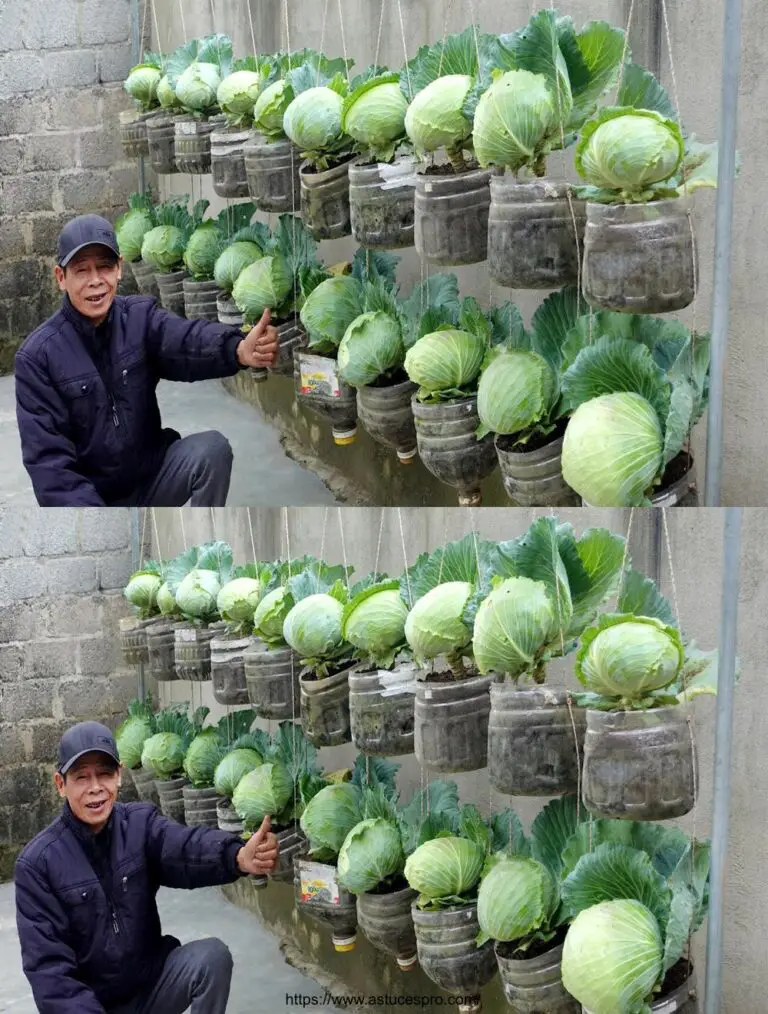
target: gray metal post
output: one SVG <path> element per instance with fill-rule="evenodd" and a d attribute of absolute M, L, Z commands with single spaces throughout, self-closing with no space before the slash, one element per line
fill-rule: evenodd
<path fill-rule="evenodd" d="M 730 300 L 732 227 L 736 161 L 736 150 L 741 49 L 741 0 L 725 0 L 723 43 L 721 104 L 719 134 L 719 165 L 716 213 L 710 390 L 706 459 L 705 506 L 719 506 L 721 497 L 725 382 Z"/>
<path fill-rule="evenodd" d="M 140 523 L 141 519 L 140 508 L 129 508 L 130 512 L 131 526 L 131 544 L 132 570 L 135 571 L 140 568 L 143 551 L 141 544 L 141 527 Z M 146 691 L 144 665 L 140 662 L 137 667 L 137 695 L 139 699 L 143 701 L 146 695 Z"/>
<path fill-rule="evenodd" d="M 131 0 L 131 27 L 132 61 L 134 66 L 142 60 L 142 48 L 144 40 L 141 37 L 141 25 L 139 13 L 139 0 Z M 143 156 L 140 156 L 138 160 L 138 192 L 144 194 L 146 187 L 146 181 L 145 164 Z"/>
<path fill-rule="evenodd" d="M 727 868 L 731 786 L 731 754 L 732 750 L 740 559 L 741 508 L 726 508 L 725 513 L 724 536 L 724 551 L 719 649 L 719 664 L 714 767 L 714 796 L 711 879 L 707 946 L 704 1014 L 721 1014 L 722 963 L 724 928 L 724 897 Z"/>

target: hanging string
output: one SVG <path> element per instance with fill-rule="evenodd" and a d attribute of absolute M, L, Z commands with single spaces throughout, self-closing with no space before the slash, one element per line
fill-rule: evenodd
<path fill-rule="evenodd" d="M 324 509 L 320 552 L 316 570 L 316 591 L 320 592 L 320 571 L 324 559 L 325 549 L 325 544 L 328 513 L 328 509 L 327 505 Z"/>
<path fill-rule="evenodd" d="M 217 541 L 217 531 L 215 509 L 211 505 L 210 509 L 212 533 L 214 541 Z"/>
<path fill-rule="evenodd" d="M 635 0 L 631 0 L 630 4 L 625 32 L 624 41 L 615 96 L 613 106 L 618 105 L 618 98 L 621 88 L 623 77 L 625 67 L 629 53 L 629 46 L 630 30 L 632 22 L 635 4 Z"/>
<path fill-rule="evenodd" d="M 449 17 L 453 6 L 454 0 L 447 0 L 444 4 L 443 33 L 442 37 L 440 59 L 438 71 L 438 77 L 442 74 L 445 46 L 447 37 Z"/>
<path fill-rule="evenodd" d="M 148 8 L 148 0 L 144 0 L 143 6 L 141 36 L 139 59 L 143 60 L 143 55 L 146 50 L 146 27 Z"/>
<path fill-rule="evenodd" d="M 408 58 L 408 52 L 402 8 L 401 4 L 401 0 L 397 0 L 397 4 L 399 20 L 404 56 L 404 63 L 408 85 L 409 98 L 413 96 L 413 90 L 411 80 L 409 63 Z"/>
<path fill-rule="evenodd" d="M 413 597 L 411 588 L 407 553 L 405 543 L 401 507 L 396 507 L 403 559 L 404 573 L 408 595 L 408 602 L 409 610 L 413 605 Z"/>
<path fill-rule="evenodd" d="M 258 563 L 255 548 L 255 542 L 252 522 L 250 508 L 245 508 L 247 517 L 253 559 L 254 563 Z"/>
<path fill-rule="evenodd" d="M 342 0 L 337 0 L 339 22 L 343 56 L 345 64 L 345 68 L 348 86 L 351 84 L 350 72 L 347 57 L 347 51 L 343 17 L 342 6 Z"/>
<path fill-rule="evenodd" d="M 153 510 L 153 508 L 143 508 L 142 525 L 142 529 L 140 550 L 139 559 L 139 568 L 141 571 L 145 559 L 146 543 L 147 514 L 149 510 Z"/>
<path fill-rule="evenodd" d="M 185 21 L 184 17 L 183 6 L 182 0 L 178 0 L 178 4 L 184 41 L 185 45 L 188 41 Z"/>
<path fill-rule="evenodd" d="M 379 528 L 373 573 L 377 574 L 378 570 L 384 523 L 385 512 L 386 508 L 382 508 L 381 511 Z"/>
<path fill-rule="evenodd" d="M 148 0 L 151 4 L 152 13 L 158 52 L 160 56 L 162 65 L 165 66 L 165 61 L 163 53 L 163 48 L 160 33 L 155 4 L 154 0 Z"/>
<path fill-rule="evenodd" d="M 324 0 L 324 4 L 319 52 L 322 53 L 324 52 L 325 41 L 327 25 L 329 4 L 329 0 Z M 321 72 L 321 64 L 318 60 L 316 86 L 320 86 Z"/>
<path fill-rule="evenodd" d="M 373 63 L 374 67 L 378 66 L 379 55 L 383 29 L 384 17 L 384 13 L 387 0 L 382 0 L 377 37 Z"/>
<path fill-rule="evenodd" d="M 178 510 L 181 531 L 182 533 L 182 540 L 185 553 L 188 547 L 185 529 L 184 520 L 183 508 L 179 507 Z"/>
<path fill-rule="evenodd" d="M 286 557 L 287 561 L 288 577 L 290 581 L 292 574 L 291 559 L 292 553 L 291 549 L 288 507 L 283 507 L 282 511 L 284 524 Z M 295 722 L 297 718 L 296 699 L 295 654 L 292 649 L 290 653 L 291 691 L 291 712 L 292 720 Z M 270 730 L 271 728 L 271 719 L 270 721 Z"/>
<path fill-rule="evenodd" d="M 349 571 L 348 567 L 344 532 L 343 517 L 343 512 L 341 507 L 337 507 L 337 515 L 342 553 L 342 557 L 344 568 L 346 586 L 348 595 L 350 590 Z"/>
<path fill-rule="evenodd" d="M 252 43 L 252 52 L 255 57 L 257 54 L 257 48 L 255 38 L 255 34 L 252 10 L 251 5 L 252 0 L 246 0 L 246 7 L 247 7 L 250 32 Z"/>

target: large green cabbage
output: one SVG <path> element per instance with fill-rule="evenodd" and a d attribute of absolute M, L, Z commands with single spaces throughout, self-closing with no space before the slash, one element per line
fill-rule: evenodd
<path fill-rule="evenodd" d="M 474 656 L 481 674 L 492 672 L 515 677 L 533 667 L 537 656 L 556 633 L 556 614 L 545 584 L 525 577 L 513 577 L 503 581 L 480 603 L 475 619 L 473 637 Z"/>
<path fill-rule="evenodd" d="M 342 119 L 343 99 L 336 91 L 324 86 L 309 89 L 296 96 L 285 111 L 283 126 L 285 133 L 302 152 L 319 152 L 333 146 L 339 139 L 342 133 Z"/>
<path fill-rule="evenodd" d="M 194 230 L 187 243 L 184 253 L 184 263 L 190 273 L 195 280 L 212 280 L 214 276 L 214 269 L 224 241 L 222 235 L 213 220 L 204 222 Z"/>
<path fill-rule="evenodd" d="M 130 716 L 120 724 L 115 733 L 115 738 L 121 763 L 124 767 L 130 769 L 137 768 L 141 765 L 142 753 L 145 742 L 152 734 L 152 726 L 148 719 L 138 716 Z"/>
<path fill-rule="evenodd" d="M 486 342 L 482 336 L 455 329 L 444 329 L 425 335 L 417 340 L 406 353 L 405 368 L 409 378 L 427 394 L 458 391 L 472 384 L 480 371 L 486 351 Z"/>
<path fill-rule="evenodd" d="M 264 759 L 257 751 L 249 748 L 241 747 L 231 751 L 222 758 L 215 769 L 214 778 L 214 786 L 218 794 L 227 798 L 231 798 L 243 777 L 263 763 Z"/>
<path fill-rule="evenodd" d="M 219 254 L 214 267 L 214 278 L 219 288 L 225 292 L 231 293 L 239 275 L 247 267 L 262 257 L 263 253 L 260 247 L 255 243 L 244 240 L 238 240 L 227 247 Z"/>
<path fill-rule="evenodd" d="M 266 309 L 275 310 L 281 306 L 292 292 L 294 281 L 289 265 L 279 253 L 255 261 L 241 271 L 232 289 L 233 297 L 238 308 L 245 316 L 247 322 L 256 323 Z"/>
<path fill-rule="evenodd" d="M 153 227 L 151 218 L 146 211 L 136 208 L 128 211 L 117 220 L 115 228 L 120 254 L 126 262 L 134 262 L 140 259 L 144 237 Z"/>
<path fill-rule="evenodd" d="M 539 929 L 546 926 L 559 902 L 557 886 L 551 873 L 542 863 L 530 858 L 514 855 L 497 859 L 482 879 L 478 893 L 478 922 L 482 933 L 493 940 L 507 942 L 522 940 Z"/>
<path fill-rule="evenodd" d="M 453 836 L 446 836 L 433 839 L 419 846 L 408 858 L 405 865 L 405 876 L 411 888 L 420 893 L 420 903 L 444 899 L 455 899 L 458 903 L 463 895 L 471 891 L 480 879 L 485 860 L 485 850 L 476 842 Z"/>
<path fill-rule="evenodd" d="M 562 982 L 568 992 L 592 1014 L 638 1014 L 650 1000 L 652 992 L 662 973 L 663 945 L 658 924 L 652 913 L 640 901 L 633 899 L 616 899 L 602 902 L 580 912 L 568 929 L 562 955 Z"/>
<path fill-rule="evenodd" d="M 471 641 L 472 633 L 463 620 L 462 615 L 474 585 L 468 582 L 455 581 L 439 584 L 418 600 L 408 614 L 405 624 L 405 636 L 416 658 L 420 661 L 433 659 L 443 654 L 452 655 L 466 647 Z"/>
<path fill-rule="evenodd" d="M 346 99 L 343 107 L 342 130 L 355 140 L 359 151 L 373 161 L 391 161 L 398 143 L 405 135 L 405 116 L 408 104 L 399 84 L 399 75 L 394 74 L 371 79 L 357 87 Z"/>
<path fill-rule="evenodd" d="M 377 665 L 391 665 L 396 650 L 405 641 L 405 623 L 408 611 L 398 587 L 378 589 L 374 586 L 359 595 L 345 608 L 342 633 L 344 639 L 356 647 Z"/>
<path fill-rule="evenodd" d="M 140 104 L 144 110 L 150 109 L 155 103 L 157 96 L 157 91 L 162 75 L 161 71 L 155 67 L 147 65 L 136 65 L 130 72 L 124 84 L 125 91 Z"/>
<path fill-rule="evenodd" d="M 176 94 L 180 102 L 188 109 L 198 112 L 209 110 L 216 105 L 217 90 L 221 81 L 218 68 L 213 64 L 195 61 L 181 73 L 176 84 Z"/>
<path fill-rule="evenodd" d="M 501 75 L 480 98 L 475 112 L 473 132 L 474 149 L 481 166 L 508 167 L 515 172 L 534 160 L 537 148 L 557 117 L 557 104 L 544 76 L 524 70 L 513 70 Z"/>
<path fill-rule="evenodd" d="M 567 425 L 562 448 L 562 468 L 564 480 L 591 506 L 614 507 L 640 505 L 661 466 L 663 449 L 663 436 L 656 411 L 646 399 L 634 392 L 619 392 L 600 396 L 583 403 L 575 410 Z"/>
<path fill-rule="evenodd" d="M 544 418 L 550 411 L 555 393 L 555 380 L 551 369 L 542 356 L 535 352 L 516 349 L 511 349 L 495 356 L 481 375 L 478 386 L 478 415 L 482 424 L 492 432 L 509 435 L 524 431 Z"/>
<path fill-rule="evenodd" d="M 283 635 L 286 642 L 303 658 L 323 658 L 335 652 L 343 643 L 342 630 L 343 606 L 336 598 L 324 593 L 310 595 L 296 603 L 286 616 L 283 626 Z"/>
<path fill-rule="evenodd" d="M 183 769 L 185 750 L 184 741 L 180 735 L 170 732 L 158 732 L 145 741 L 142 751 L 141 760 L 141 765 L 152 772 L 158 780 L 167 780 L 179 774 Z"/>
<path fill-rule="evenodd" d="M 171 109 L 178 106 L 179 101 L 174 88 L 171 84 L 167 75 L 164 75 L 159 82 L 157 88 L 157 96 L 161 106 L 165 109 Z"/>
<path fill-rule="evenodd" d="M 265 135 L 268 139 L 277 140 L 284 137 L 283 123 L 285 112 L 295 96 L 287 79 L 280 79 L 263 90 L 256 101 L 253 112 L 254 118 L 254 126 Z"/>
<path fill-rule="evenodd" d="M 343 380 L 352 386 L 358 387 L 370 384 L 387 371 L 403 364 L 404 350 L 399 323 L 389 314 L 379 311 L 362 314 L 349 325 L 340 343 L 337 356 L 339 372 Z"/>
<path fill-rule="evenodd" d="M 281 586 L 268 593 L 257 605 L 254 615 L 254 628 L 257 635 L 270 644 L 284 643 L 283 632 L 284 621 L 293 606 L 293 601 L 285 587 Z"/>
<path fill-rule="evenodd" d="M 349 832 L 340 849 L 337 866 L 339 883 L 351 892 L 357 894 L 373 890 L 388 877 L 402 871 L 405 860 L 400 833 L 396 825 L 384 818 L 370 818 L 362 821 Z"/>
<path fill-rule="evenodd" d="M 184 770 L 193 786 L 199 788 L 212 787 L 214 782 L 214 773 L 221 757 L 222 743 L 216 729 L 208 728 L 199 733 L 193 740 L 188 749 L 184 758 Z"/>
<path fill-rule="evenodd" d="M 257 579 L 243 577 L 234 579 L 223 586 L 217 596 L 217 608 L 223 619 L 235 623 L 243 623 L 252 620 L 259 599 L 260 585 Z"/>
<path fill-rule="evenodd" d="M 258 96 L 262 80 L 261 75 L 257 72 L 242 70 L 233 72 L 223 79 L 217 88 L 217 102 L 224 112 L 234 118 L 242 119 L 245 115 L 249 119 Z"/>
<path fill-rule="evenodd" d="M 157 605 L 162 615 L 167 616 L 178 612 L 178 606 L 175 597 L 169 588 L 167 582 L 162 584 L 157 594 Z"/>
<path fill-rule="evenodd" d="M 635 616 L 631 614 L 608 614 L 602 616 L 596 625 L 587 629 L 582 636 L 576 660 L 576 674 L 582 684 L 589 690 L 606 696 L 624 699 L 640 698 L 673 682 L 679 673 L 685 661 L 685 650 L 678 630 L 652 617 Z"/>
<path fill-rule="evenodd" d="M 132 576 L 124 590 L 124 596 L 138 611 L 141 616 L 147 617 L 156 611 L 157 595 L 163 583 L 162 578 L 156 574 L 139 571 Z"/>
<path fill-rule="evenodd" d="M 157 270 L 166 273 L 176 269 L 183 263 L 185 244 L 185 237 L 183 231 L 175 226 L 167 225 L 151 228 L 144 236 L 141 249 L 141 258 Z"/>
<path fill-rule="evenodd" d="M 308 296 L 300 312 L 301 321 L 314 344 L 327 344 L 334 348 L 338 346 L 351 323 L 363 313 L 363 299 L 362 286 L 356 278 L 349 276 L 335 276 L 321 282 Z"/>
<path fill-rule="evenodd" d="M 200 619 L 209 619 L 216 614 L 216 603 L 220 588 L 217 572 L 201 569 L 195 569 L 185 576 L 180 583 L 176 592 L 176 601 L 183 614 Z"/>
<path fill-rule="evenodd" d="M 232 796 L 233 807 L 249 829 L 257 828 L 266 816 L 277 816 L 284 810 L 291 798 L 294 786 L 289 771 L 281 762 L 262 764 L 246 774 L 239 782 Z"/>
<path fill-rule="evenodd" d="M 463 106 L 474 80 L 470 75 L 450 74 L 436 79 L 419 92 L 408 107 L 405 118 L 405 131 L 419 153 L 432 153 L 443 147 L 451 151 L 459 149 L 472 132 L 472 124 L 463 111 Z"/>
<path fill-rule="evenodd" d="M 363 819 L 361 795 L 357 787 L 349 783 L 330 785 L 322 789 L 309 801 L 299 822 L 309 842 L 311 854 L 320 861 L 328 861 L 336 859 L 349 832 Z"/>

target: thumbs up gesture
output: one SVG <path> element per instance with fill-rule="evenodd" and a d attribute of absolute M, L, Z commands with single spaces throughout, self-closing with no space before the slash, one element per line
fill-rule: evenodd
<path fill-rule="evenodd" d="M 260 320 L 237 346 L 237 359 L 241 366 L 255 368 L 268 368 L 273 366 L 276 360 L 278 352 L 278 336 L 277 329 L 270 325 L 270 309 L 265 309 Z"/>
<path fill-rule="evenodd" d="M 276 866 L 279 853 L 279 846 L 277 838 L 271 831 L 271 820 L 267 814 L 259 828 L 244 845 L 237 854 L 237 864 L 242 874 L 263 875 L 272 873 Z"/>

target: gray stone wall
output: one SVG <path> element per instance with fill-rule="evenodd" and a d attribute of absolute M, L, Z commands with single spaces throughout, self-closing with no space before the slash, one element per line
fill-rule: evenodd
<path fill-rule="evenodd" d="M 96 719 L 114 726 L 136 693 L 135 670 L 121 667 L 117 636 L 118 620 L 130 610 L 121 592 L 132 569 L 130 513 L 127 509 L 13 510 L 0 508 L 0 880 L 9 873 L 17 849 L 47 824 L 58 805 L 51 784 L 52 764 L 62 731 L 77 720 Z"/>
<path fill-rule="evenodd" d="M 137 165 L 124 159 L 120 145 L 118 114 L 132 102 L 121 86 L 132 64 L 130 0 L 58 0 L 53 4 L 38 0 L 8 0 L 0 6 L 0 374 L 11 371 L 18 342 L 53 312 L 60 297 L 51 276 L 56 237 L 63 224 L 77 213 L 96 212 L 114 220 L 125 208 L 128 195 L 137 189 Z"/>

